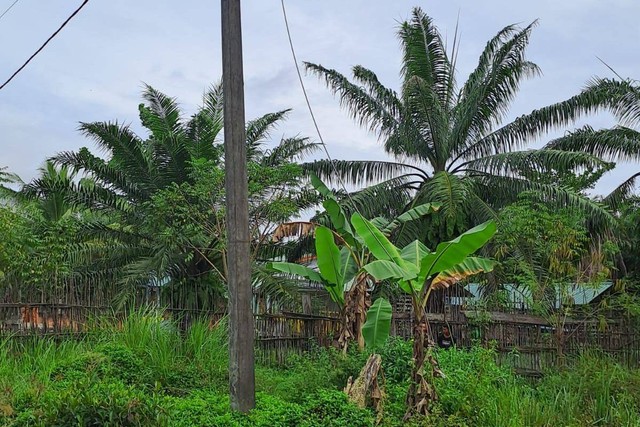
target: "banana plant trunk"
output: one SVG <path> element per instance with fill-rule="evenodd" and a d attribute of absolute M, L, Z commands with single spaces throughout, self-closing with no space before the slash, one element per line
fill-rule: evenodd
<path fill-rule="evenodd" d="M 433 354 L 435 344 L 431 336 L 431 330 L 426 315 L 419 305 L 414 304 L 413 310 L 414 314 L 413 337 L 413 359 L 414 363 L 412 369 L 410 386 L 406 398 L 406 405 L 407 411 L 405 415 L 405 421 L 414 415 L 428 415 L 431 403 L 438 399 L 435 387 L 434 378 L 444 376 L 438 367 L 438 363 Z"/>
<path fill-rule="evenodd" d="M 366 313 L 371 304 L 371 297 L 367 289 L 367 274 L 361 274 L 356 277 L 354 285 L 349 291 L 345 293 L 345 304 L 342 311 L 342 329 L 340 333 L 339 344 L 342 351 L 346 353 L 350 341 L 356 341 L 360 352 L 364 349 L 365 344 L 361 329 L 366 321 Z"/>

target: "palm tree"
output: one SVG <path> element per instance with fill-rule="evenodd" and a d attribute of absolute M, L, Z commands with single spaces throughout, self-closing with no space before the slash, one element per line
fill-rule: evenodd
<path fill-rule="evenodd" d="M 15 174 L 6 171 L 7 167 L 0 167 L 0 184 L 8 183 L 12 183 L 20 180 L 19 179 Z"/>
<path fill-rule="evenodd" d="M 39 169 L 40 175 L 27 185 L 14 175 L 9 182 L 20 185 L 19 190 L 6 191 L 4 214 L 11 215 L 14 228 L 23 237 L 13 243 L 15 256 L 19 261 L 9 278 L 11 286 L 6 289 L 4 297 L 22 298 L 30 302 L 60 302 L 71 303 L 67 297 L 80 294 L 79 289 L 75 289 L 69 274 L 71 270 L 67 254 L 67 246 L 75 241 L 80 219 L 85 213 L 77 210 L 71 201 L 71 196 L 77 187 L 73 173 L 66 167 L 56 168 L 51 162 L 47 162 Z M 17 232 L 12 229 L 9 236 Z"/>
<path fill-rule="evenodd" d="M 613 112 L 620 122 L 618 126 L 608 129 L 595 129 L 588 125 L 553 140 L 546 144 L 545 149 L 569 151 L 574 152 L 584 152 L 610 162 L 640 162 L 640 131 L 635 129 L 640 122 L 640 86 L 636 81 L 626 80 L 627 93 L 613 104 Z M 620 204 L 633 195 L 637 181 L 640 177 L 640 172 L 636 172 L 626 179 L 608 195 L 603 198 L 604 203 L 614 209 L 618 208 Z"/>
<path fill-rule="evenodd" d="M 62 152 L 52 159 L 54 163 L 87 176 L 76 186 L 71 202 L 90 208 L 97 215 L 85 225 L 84 240 L 75 251 L 88 267 L 82 274 L 101 275 L 103 279 L 116 280 L 122 287 L 122 297 L 134 296 L 141 285 L 162 284 L 166 289 L 179 291 L 182 306 L 187 305 L 198 308 L 208 305 L 223 293 L 226 279 L 224 208 L 224 149 L 219 137 L 223 124 L 222 86 L 217 84 L 205 94 L 202 107 L 190 119 L 183 119 L 177 101 L 146 85 L 143 95 L 145 102 L 139 108 L 142 125 L 150 132 L 145 139 L 137 135 L 129 127 L 113 122 L 81 123 L 80 130 L 97 144 L 99 149 L 108 155 L 105 159 L 93 154 L 86 148 L 73 152 Z M 250 212 L 255 259 L 272 256 L 274 250 L 265 254 L 269 234 L 278 224 L 316 201 L 297 179 L 303 173 L 295 161 L 316 148 L 316 144 L 299 137 L 282 139 L 276 147 L 270 150 L 263 148 L 270 131 L 287 115 L 288 109 L 265 115 L 248 123 L 246 129 L 250 180 Z M 269 277 L 260 268 L 256 272 L 264 289 L 269 285 Z M 273 280 L 271 284 L 275 289 L 281 286 Z"/>
<path fill-rule="evenodd" d="M 605 163 L 589 153 L 548 148 L 541 150 L 524 149 L 531 141 L 551 130 L 568 126 L 583 115 L 605 108 L 613 109 L 629 90 L 628 82 L 595 79 L 580 93 L 564 101 L 538 109 L 505 124 L 504 119 L 522 81 L 539 74 L 539 68 L 524 56 L 535 22 L 523 28 L 512 25 L 502 29 L 487 44 L 476 67 L 463 85 L 458 86 L 456 63 L 458 45 L 455 38 L 451 55 L 447 52 L 445 44 L 432 19 L 416 7 L 410 21 L 401 24 L 398 33 L 403 51 L 400 93 L 382 85 L 374 72 L 361 66 L 353 66 L 353 82 L 337 71 L 307 62 L 306 69 L 323 79 L 357 123 L 376 134 L 394 161 L 318 161 L 305 165 L 306 169 L 333 183 L 347 183 L 358 186 L 373 185 L 353 194 L 350 201 L 366 216 L 373 217 L 390 210 L 390 205 L 401 211 L 413 205 L 429 202 L 441 203 L 441 215 L 428 218 L 431 227 L 415 227 L 402 245 L 414 239 L 418 232 L 423 239 L 441 241 L 463 231 L 468 226 L 494 216 L 494 210 L 516 199 L 517 194 L 523 191 L 534 191 L 545 200 L 581 208 L 610 220 L 610 215 L 598 204 L 568 189 L 530 179 L 533 170 L 538 176 L 546 171 L 596 169 Z M 436 233 L 423 235 L 429 229 Z"/>
<path fill-rule="evenodd" d="M 640 132 L 634 128 L 640 123 L 640 87 L 635 81 L 627 80 L 631 88 L 627 94 L 618 102 L 613 112 L 620 122 L 619 126 L 609 129 L 595 129 L 589 126 L 585 126 L 573 132 L 551 141 L 546 145 L 547 149 L 585 152 L 611 162 L 640 162 Z M 637 205 L 637 184 L 640 177 L 640 171 L 633 173 L 606 196 L 601 197 L 601 202 L 616 213 L 618 220 L 617 227 L 609 234 L 619 242 L 621 251 L 613 257 L 617 267 L 613 275 L 614 279 L 626 276 L 628 272 L 628 263 L 633 264 L 633 246 L 630 242 L 635 242 L 634 227 L 628 226 L 634 221 L 629 219 L 634 216 L 634 209 Z M 590 220 L 590 229 L 598 231 L 603 226 L 598 221 Z M 600 249 L 599 245 L 594 245 L 596 249 Z M 600 242 L 599 237 L 596 242 Z"/>
<path fill-rule="evenodd" d="M 39 170 L 40 176 L 29 183 L 24 185 L 16 195 L 20 199 L 34 201 L 37 208 L 45 221 L 51 224 L 57 223 L 69 217 L 74 211 L 74 206 L 72 200 L 74 193 L 78 190 L 78 186 L 75 181 L 75 173 L 66 166 L 56 168 L 52 161 L 47 161 Z"/>

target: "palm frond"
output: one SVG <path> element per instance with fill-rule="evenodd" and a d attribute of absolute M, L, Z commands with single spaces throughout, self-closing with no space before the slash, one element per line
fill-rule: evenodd
<path fill-rule="evenodd" d="M 259 118 L 252 120 L 246 124 L 247 159 L 251 160 L 263 154 L 259 148 L 262 141 L 268 137 L 269 133 L 276 125 L 279 121 L 286 117 L 290 110 L 288 109 L 272 113 L 268 113 Z"/>
<path fill-rule="evenodd" d="M 222 126 L 223 120 L 223 89 L 222 82 L 220 81 L 211 86 L 205 93 L 203 97 L 203 104 L 201 110 L 207 114 L 211 118 L 213 122 L 218 123 Z"/>
<path fill-rule="evenodd" d="M 522 178 L 493 175 L 486 174 L 482 176 L 477 176 L 473 178 L 477 187 L 477 195 L 496 208 L 517 200 L 518 195 L 525 192 L 529 192 L 541 201 L 556 208 L 578 209 L 593 220 L 599 222 L 605 228 L 611 229 L 615 228 L 615 218 L 611 212 L 603 203 L 599 202 L 568 188 L 532 181 Z"/>
<path fill-rule="evenodd" d="M 420 8 L 414 8 L 412 12 L 412 19 L 400 25 L 399 34 L 403 49 L 403 65 L 401 73 L 406 85 L 409 81 L 417 79 L 421 80 L 436 94 L 433 98 L 437 99 L 443 110 L 450 108 L 447 103 L 453 90 L 455 82 L 452 78 L 453 70 L 441 36 L 432 19 L 425 14 Z"/>
<path fill-rule="evenodd" d="M 390 138 L 385 143 L 385 149 L 397 155 L 401 154 L 430 163 L 436 172 L 443 169 L 448 155 L 446 148 L 449 128 L 449 111 L 441 104 L 437 94 L 426 81 L 418 77 L 411 77 L 404 83 L 403 92 L 405 105 L 412 111 L 411 120 L 403 120 L 402 126 L 399 126 L 398 138 Z M 393 145 L 398 142 L 402 144 L 400 150 Z"/>
<path fill-rule="evenodd" d="M 83 172 L 87 174 L 96 181 L 97 186 L 103 186 L 107 189 L 122 194 L 126 194 L 133 199 L 142 199 L 148 193 L 136 183 L 130 182 L 128 178 L 121 169 L 90 153 L 88 149 L 83 148 L 78 152 L 63 152 L 58 154 L 50 159 L 55 165 L 67 166 L 78 172 Z"/>
<path fill-rule="evenodd" d="M 300 280 L 296 278 L 288 277 L 284 275 L 275 273 L 262 264 L 254 266 L 252 273 L 252 282 L 254 290 L 260 297 L 269 299 L 270 302 L 292 308 L 300 305 Z"/>
<path fill-rule="evenodd" d="M 160 140 L 167 137 L 181 133 L 183 130 L 180 114 L 181 114 L 179 106 L 174 98 L 169 97 L 151 86 L 145 83 L 142 96 L 146 103 L 139 106 L 140 118 L 143 126 L 150 130 L 154 139 Z"/>
<path fill-rule="evenodd" d="M 217 140 L 222 128 L 222 122 L 217 122 L 203 111 L 200 111 L 191 118 L 187 124 L 187 136 L 190 141 L 187 148 L 192 159 L 204 159 L 217 161 L 221 158 L 222 150 L 221 144 Z"/>
<path fill-rule="evenodd" d="M 352 73 L 356 81 L 363 85 L 370 97 L 379 103 L 392 117 L 399 117 L 403 109 L 403 106 L 396 92 L 382 85 L 377 76 L 374 72 L 360 65 L 357 65 L 352 68 Z"/>
<path fill-rule="evenodd" d="M 609 161 L 636 161 L 640 160 L 640 132 L 630 128 L 619 126 L 609 129 L 594 130 L 591 126 L 585 126 L 581 128 L 549 142 L 546 146 L 547 148 L 577 152 L 582 151 Z"/>
<path fill-rule="evenodd" d="M 617 99 L 614 105 L 614 113 L 623 124 L 637 124 L 640 120 L 640 86 L 638 86 L 637 82 L 627 81 L 629 85 L 629 90 L 621 98 Z"/>
<path fill-rule="evenodd" d="M 109 154 L 114 161 L 122 165 L 122 169 L 128 172 L 129 176 L 138 181 L 149 182 L 150 164 L 150 158 L 149 154 L 145 149 L 144 143 L 131 131 L 129 127 L 120 125 L 116 122 L 95 122 L 93 123 L 81 123 L 79 129 L 84 135 L 90 138 L 97 144 L 99 149 L 104 152 Z"/>
<path fill-rule="evenodd" d="M 498 33 L 488 44 L 480 58 L 480 62 L 465 84 L 455 109 L 455 122 L 450 149 L 454 155 L 463 151 L 470 144 L 481 138 L 489 132 L 492 126 L 499 124 L 504 117 L 519 88 L 522 79 L 540 74 L 539 68 L 534 64 L 526 60 L 524 55 L 532 29 L 537 23 L 535 22 L 516 33 L 516 27 L 512 26 L 507 27 Z"/>
<path fill-rule="evenodd" d="M 274 166 L 282 164 L 286 162 L 290 162 L 301 159 L 305 156 L 311 154 L 320 149 L 321 144 L 309 142 L 309 138 L 295 137 L 282 139 L 278 145 L 272 149 L 267 151 L 260 161 L 264 166 Z"/>
<path fill-rule="evenodd" d="M 625 201 L 629 199 L 634 193 L 634 191 L 637 187 L 637 181 L 640 177 L 640 172 L 634 174 L 629 178 L 622 183 L 606 196 L 602 201 L 606 205 L 615 211 L 619 209 L 620 205 Z"/>
<path fill-rule="evenodd" d="M 547 173 L 556 170 L 578 171 L 585 169 L 596 169 L 604 166 L 608 163 L 595 156 L 585 152 L 575 152 L 553 149 L 541 149 L 500 153 L 464 162 L 457 167 L 451 172 L 466 173 L 472 176 L 476 173 L 520 177 L 527 176 L 530 172 Z"/>
<path fill-rule="evenodd" d="M 458 218 L 463 214 L 462 210 L 469 197 L 470 189 L 468 180 L 447 172 L 438 172 L 432 178 L 424 183 L 416 195 L 415 200 L 419 203 L 435 203 L 440 205 L 439 216 L 451 218 Z"/>
<path fill-rule="evenodd" d="M 320 178 L 333 185 L 342 183 L 360 186 L 387 180 L 409 173 L 426 179 L 429 175 L 416 166 L 394 162 L 386 161 L 367 161 L 335 160 L 331 161 L 327 160 L 320 160 L 302 164 L 303 171 L 315 173 Z"/>
<path fill-rule="evenodd" d="M 418 183 L 411 181 L 411 176 L 402 175 L 351 193 L 347 196 L 342 192 L 337 192 L 338 197 L 341 199 L 341 206 L 344 210 L 348 219 L 353 213 L 357 212 L 367 218 L 374 218 L 380 216 L 390 219 L 394 218 L 403 212 L 411 200 L 411 196 L 415 191 L 413 185 Z"/>
<path fill-rule="evenodd" d="M 351 117 L 360 125 L 381 136 L 392 134 L 398 123 L 397 111 L 390 111 L 387 106 L 375 98 L 364 88 L 350 82 L 346 77 L 335 70 L 326 68 L 320 65 L 309 63 L 304 63 L 306 70 L 314 74 L 320 78 L 323 78 L 333 93 L 339 96 L 341 106 L 347 109 Z"/>
<path fill-rule="evenodd" d="M 8 167 L 0 167 L 0 185 L 3 184 L 19 183 L 22 182 L 18 175 L 14 173 L 8 172 L 6 172 L 7 168 Z"/>
<path fill-rule="evenodd" d="M 608 109 L 614 111 L 620 100 L 633 89 L 629 83 L 612 80 L 601 79 L 592 81 L 581 93 L 566 100 L 534 111 L 530 113 L 519 117 L 512 122 L 500 128 L 480 139 L 461 152 L 458 157 L 462 159 L 470 159 L 523 148 L 529 141 L 557 128 L 569 125 L 585 115 Z"/>

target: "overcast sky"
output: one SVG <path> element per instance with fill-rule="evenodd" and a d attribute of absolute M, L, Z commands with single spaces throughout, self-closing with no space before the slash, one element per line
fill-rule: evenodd
<path fill-rule="evenodd" d="M 44 159 L 60 151 L 94 146 L 76 130 L 79 122 L 116 120 L 137 125 L 142 81 L 178 99 L 188 115 L 194 111 L 206 87 L 221 78 L 220 17 L 219 1 L 92 0 L 81 12 L 17 78 L 0 92 L 0 166 L 6 166 L 26 180 L 32 179 Z M 461 40 L 458 62 L 461 82 L 471 70 L 487 40 L 508 23 L 527 24 L 538 18 L 527 56 L 542 68 L 543 76 L 526 82 L 512 108 L 511 118 L 576 94 L 593 75 L 613 77 L 596 57 L 600 57 L 624 77 L 640 78 L 638 67 L 640 59 L 640 2 L 633 0 L 451 0 L 447 1 L 361 0 L 286 1 L 293 39 L 299 60 L 315 62 L 348 73 L 351 66 L 358 64 L 374 70 L 385 85 L 399 87 L 400 54 L 396 31 L 399 22 L 409 18 L 412 7 L 420 6 L 432 17 L 443 35 L 451 42 L 458 17 Z M 279 0 L 243 1 L 243 30 L 247 119 L 284 108 L 293 108 L 293 113 L 273 137 L 301 134 L 317 139 L 295 74 Z M 20 0 L 0 21 L 0 80 L 4 81 L 58 27 L 82 0 Z M 368 159 L 385 157 L 375 137 L 354 125 L 323 84 L 311 75 L 304 78 L 323 135 L 333 158 Z M 636 164 L 619 166 L 596 190 L 604 193 L 640 167 Z M 614 125 L 613 118 L 604 115 L 587 120 L 596 128 Z M 0 0 L 1 14 L 14 0 Z"/>

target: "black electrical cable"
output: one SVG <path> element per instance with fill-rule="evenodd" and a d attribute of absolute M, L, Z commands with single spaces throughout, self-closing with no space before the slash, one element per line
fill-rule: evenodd
<path fill-rule="evenodd" d="M 52 35 L 42 44 L 38 50 L 27 59 L 23 65 L 19 68 L 0 86 L 0 91 L 19 74 L 46 46 L 51 40 L 57 36 L 60 32 L 80 11 L 90 0 L 84 0 L 82 4 L 72 13 Z"/>

